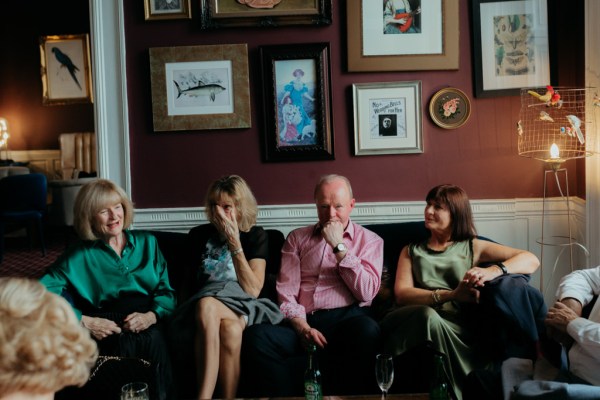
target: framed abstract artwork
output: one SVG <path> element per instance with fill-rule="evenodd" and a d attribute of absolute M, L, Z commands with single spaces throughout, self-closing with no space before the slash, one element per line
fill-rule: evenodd
<path fill-rule="evenodd" d="M 521 88 L 542 87 L 551 84 L 551 70 L 548 39 L 547 0 L 533 0 L 529 1 L 515 0 L 496 1 L 488 0 L 472 0 L 474 80 L 474 88 L 475 96 L 480 98 L 496 96 L 519 95 Z"/>
<path fill-rule="evenodd" d="M 43 93 L 43 105 L 60 105 L 78 103 L 91 103 L 93 97 L 90 61 L 89 40 L 89 34 L 79 34 L 77 35 L 62 35 L 42 36 L 40 40 L 41 74 Z"/>
<path fill-rule="evenodd" d="M 274 45 L 260 47 L 260 54 L 263 84 L 263 97 L 265 101 L 264 135 L 263 139 L 264 157 L 265 161 L 286 161 L 329 160 L 334 159 L 330 72 L 329 43 L 308 43 L 304 44 Z"/>
<path fill-rule="evenodd" d="M 234 27 L 273 27 L 291 25 L 330 25 L 332 21 L 332 0 L 200 0 L 201 6 L 201 28 L 208 29 Z"/>
<path fill-rule="evenodd" d="M 373 6 L 370 0 L 347 0 L 347 21 L 348 71 L 353 72 L 437 70 L 456 70 L 459 66 L 459 2 L 455 0 L 383 0 L 383 8 Z"/>
<path fill-rule="evenodd" d="M 408 81 L 404 82 L 370 83 L 353 84 L 354 128 L 354 155 L 369 155 L 423 153 L 421 95 L 421 81 Z"/>
<path fill-rule="evenodd" d="M 160 131 L 248 128 L 251 126 L 248 62 L 247 47 L 244 43 L 225 45 L 212 45 L 150 48 L 150 64 L 154 131 Z"/>

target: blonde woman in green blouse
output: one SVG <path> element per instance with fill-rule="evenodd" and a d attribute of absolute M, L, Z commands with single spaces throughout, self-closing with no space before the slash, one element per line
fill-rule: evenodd
<path fill-rule="evenodd" d="M 109 180 L 99 179 L 86 184 L 79 192 L 74 207 L 74 227 L 80 240 L 68 249 L 46 272 L 41 281 L 51 292 L 69 297 L 76 314 L 98 343 L 101 355 L 137 357 L 150 361 L 155 368 L 157 397 L 165 400 L 172 379 L 167 349 L 163 335 L 157 324 L 172 313 L 176 305 L 175 294 L 169 282 L 166 263 L 153 236 L 147 233 L 128 229 L 133 220 L 133 205 L 123 190 Z"/>

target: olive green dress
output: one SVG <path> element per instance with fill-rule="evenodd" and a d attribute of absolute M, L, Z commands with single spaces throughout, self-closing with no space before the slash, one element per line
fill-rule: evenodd
<path fill-rule="evenodd" d="M 475 331 L 472 326 L 475 321 L 468 317 L 467 307 L 451 302 L 435 307 L 424 305 L 395 306 L 381 321 L 381 327 L 385 340 L 384 345 L 385 351 L 395 356 L 413 348 L 427 344 L 434 350 L 445 355 L 450 369 L 447 373 L 451 384 L 458 398 L 462 398 L 462 384 L 469 372 L 485 365 L 476 346 Z M 426 241 L 419 244 L 409 246 L 409 254 L 412 260 L 412 270 L 415 287 L 432 290 L 439 289 L 453 290 L 462 279 L 465 273 L 473 264 L 472 240 L 454 243 L 443 251 L 435 251 L 428 248 Z"/>

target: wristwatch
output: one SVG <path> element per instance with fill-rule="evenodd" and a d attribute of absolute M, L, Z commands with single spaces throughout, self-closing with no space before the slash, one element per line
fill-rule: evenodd
<path fill-rule="evenodd" d="M 333 253 L 337 253 L 347 251 L 347 246 L 343 243 L 338 243 L 333 249 Z"/>

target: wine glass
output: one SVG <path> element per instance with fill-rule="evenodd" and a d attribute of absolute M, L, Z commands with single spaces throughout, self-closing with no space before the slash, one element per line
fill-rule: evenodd
<path fill-rule="evenodd" d="M 121 390 L 121 400 L 149 400 L 149 396 L 148 385 L 143 382 L 135 382 L 124 385 Z"/>
<path fill-rule="evenodd" d="M 376 374 L 376 378 L 378 385 L 381 389 L 383 398 L 387 397 L 387 393 L 393 382 L 394 376 L 394 368 L 392 356 L 388 354 L 378 354 L 376 357 L 376 366 L 375 370 Z"/>

